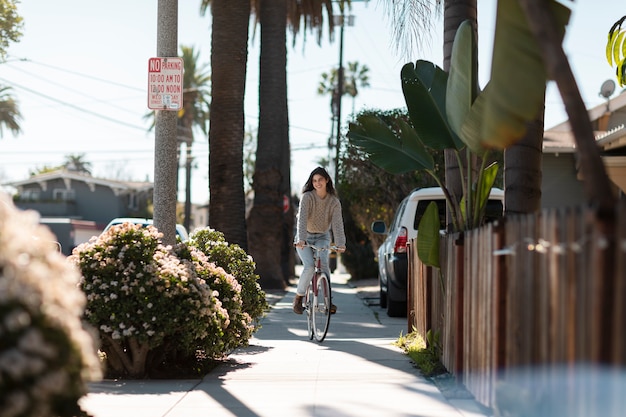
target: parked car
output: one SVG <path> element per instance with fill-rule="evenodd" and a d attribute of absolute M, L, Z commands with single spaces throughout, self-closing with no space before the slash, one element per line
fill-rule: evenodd
<path fill-rule="evenodd" d="M 112 226 L 121 224 L 126 223 L 130 223 L 142 225 L 142 226 L 153 225 L 153 219 L 143 218 L 115 218 L 110 221 L 103 231 L 103 233 L 110 229 Z M 183 242 L 188 241 L 189 237 L 188 233 L 185 227 L 181 224 L 176 224 L 176 233 L 177 237 Z"/>
<path fill-rule="evenodd" d="M 441 224 L 440 228 L 445 230 L 446 210 L 446 205 L 444 193 L 440 187 L 427 187 L 413 190 L 398 206 L 393 220 L 389 227 L 380 219 L 373 222 L 371 228 L 373 232 L 387 236 L 378 249 L 378 260 L 380 295 L 380 306 L 387 309 L 387 314 L 391 317 L 404 317 L 407 313 L 407 272 L 408 268 L 407 255 L 407 242 L 417 237 L 419 223 L 427 207 L 431 201 L 435 201 L 438 206 Z M 503 216 L 504 196 L 504 190 L 494 188 L 491 192 L 486 211 L 487 220 L 491 220 Z"/>

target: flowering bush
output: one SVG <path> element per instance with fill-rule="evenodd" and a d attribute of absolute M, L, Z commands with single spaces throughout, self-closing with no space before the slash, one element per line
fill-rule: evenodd
<path fill-rule="evenodd" d="M 239 246 L 235 244 L 230 244 L 226 242 L 223 233 L 209 228 L 198 229 L 191 234 L 190 239 L 187 244 L 198 249 L 208 256 L 209 261 L 221 267 L 228 273 L 233 275 L 241 285 L 241 294 L 243 305 L 243 309 L 251 318 L 255 324 L 255 329 L 259 328 L 259 321 L 263 317 L 269 306 L 266 300 L 266 295 L 258 283 L 259 276 L 255 272 L 256 265 L 250 256 Z"/>
<path fill-rule="evenodd" d="M 219 334 L 209 334 L 199 340 L 199 346 L 205 354 L 217 357 L 229 352 L 236 347 L 247 344 L 254 330 L 251 316 L 244 311 L 241 292 L 242 288 L 238 281 L 231 275 L 225 272 L 224 269 L 209 261 L 207 256 L 194 247 L 188 247 L 183 244 L 178 244 L 176 250 L 177 255 L 188 262 L 193 262 L 194 268 L 199 277 L 204 280 L 211 289 L 216 291 L 217 295 L 228 315 L 228 320 L 224 327 L 224 331 Z"/>
<path fill-rule="evenodd" d="M 71 258 L 79 267 L 83 275 L 81 286 L 88 299 L 86 314 L 87 319 L 100 330 L 103 350 L 110 366 L 116 373 L 133 377 L 145 377 L 147 371 L 158 367 L 165 358 L 180 354 L 185 357 L 194 356 L 199 342 L 221 338 L 229 323 L 229 314 L 218 298 L 219 294 L 210 287 L 204 279 L 198 277 L 194 263 L 180 259 L 160 242 L 161 234 L 152 226 L 147 227 L 126 223 L 111 228 L 106 232 L 75 248 Z M 212 357 L 218 353 L 209 351 L 204 353 Z M 218 275 L 224 271 L 213 271 Z"/>
<path fill-rule="evenodd" d="M 184 366 L 197 357 L 212 359 L 221 358 L 233 349 L 248 343 L 268 305 L 254 273 L 255 266 L 250 257 L 236 245 L 227 245 L 222 234 L 207 228 L 196 232 L 188 243 L 179 243 L 172 249 L 161 244 L 161 235 L 156 228 L 125 223 L 114 227 L 75 249 L 70 259 L 78 265 L 83 275 L 81 286 L 87 296 L 86 318 L 100 330 L 102 348 L 113 374 L 143 377 L 166 366 Z M 198 362 L 190 362 L 195 369 Z"/>
<path fill-rule="evenodd" d="M 38 216 L 35 212 L 18 211 L 7 196 L 0 194 L 0 417 L 54 416 L 59 417 L 84 415 L 78 404 L 78 400 L 87 393 L 86 381 L 101 379 L 101 371 L 94 338 L 81 321 L 86 301 L 78 286 L 80 274 L 57 250 L 54 236 L 43 226 L 39 225 Z"/>

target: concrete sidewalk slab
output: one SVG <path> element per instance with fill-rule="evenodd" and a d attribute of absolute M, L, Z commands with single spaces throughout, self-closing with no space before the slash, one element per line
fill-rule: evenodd
<path fill-rule="evenodd" d="M 259 417 L 263 416 L 316 417 L 380 416 L 393 417 L 486 416 L 474 400 L 448 400 L 431 380 L 423 377 L 404 353 L 392 344 L 401 333 L 406 333 L 406 319 L 389 318 L 380 307 L 368 305 L 358 295 L 358 289 L 348 284 L 348 275 L 334 274 L 333 279 L 333 300 L 339 310 L 331 319 L 329 332 L 325 341 L 320 343 L 308 339 L 304 315 L 297 315 L 292 312 L 293 288 L 275 303 L 247 348 L 236 349 L 227 361 L 200 380 L 156 381 L 105 381 L 91 385 L 91 393 L 81 401 L 81 405 L 96 417 L 197 417 L 218 416 Z"/>

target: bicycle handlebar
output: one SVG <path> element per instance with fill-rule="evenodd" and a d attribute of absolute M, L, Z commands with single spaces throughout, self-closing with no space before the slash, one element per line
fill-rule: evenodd
<path fill-rule="evenodd" d="M 339 247 L 335 245 L 331 245 L 328 247 L 317 247 L 317 246 L 306 243 L 305 242 L 304 247 L 309 247 L 315 250 L 320 251 L 326 251 L 324 250 L 333 251 L 338 251 L 339 249 Z M 296 246 L 295 242 L 294 245 L 295 246 Z"/>

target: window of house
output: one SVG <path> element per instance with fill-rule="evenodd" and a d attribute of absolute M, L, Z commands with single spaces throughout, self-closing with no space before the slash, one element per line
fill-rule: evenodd
<path fill-rule="evenodd" d="M 72 189 L 54 189 L 53 192 L 53 200 L 70 201 L 74 201 L 75 199 L 75 191 Z"/>
<path fill-rule="evenodd" d="M 135 193 L 131 192 L 128 197 L 129 197 L 128 204 L 128 208 L 132 210 L 136 210 L 138 207 L 137 197 Z"/>
<path fill-rule="evenodd" d="M 22 191 L 20 199 L 24 201 L 35 201 L 39 200 L 40 196 L 40 191 L 38 190 L 28 189 Z"/>

